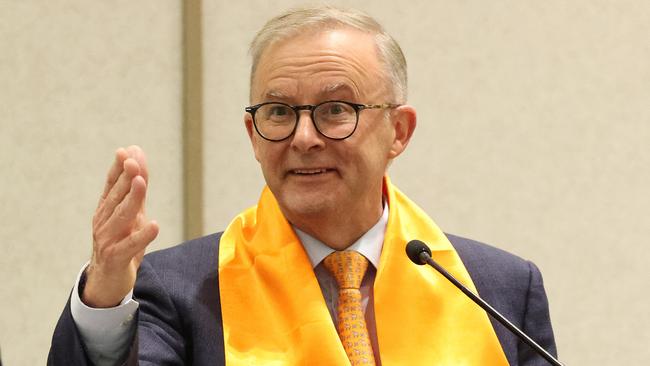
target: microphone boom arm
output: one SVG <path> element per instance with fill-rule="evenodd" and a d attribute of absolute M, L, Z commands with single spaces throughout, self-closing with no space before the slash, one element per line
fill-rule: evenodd
<path fill-rule="evenodd" d="M 548 352 L 517 327 L 508 320 L 490 305 L 462 284 L 441 266 L 431 258 L 430 254 L 427 251 L 423 250 L 419 253 L 419 259 L 422 264 L 427 263 L 435 269 L 459 289 L 495 319 L 536 351 L 551 364 L 557 366 L 564 366 Z"/>

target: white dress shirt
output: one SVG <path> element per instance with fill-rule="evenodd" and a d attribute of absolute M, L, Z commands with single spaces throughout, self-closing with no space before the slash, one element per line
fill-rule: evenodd
<path fill-rule="evenodd" d="M 86 263 L 79 273 L 72 293 L 70 303 L 72 316 L 85 346 L 89 360 L 96 366 L 108 366 L 117 365 L 127 353 L 136 329 L 133 319 L 139 303 L 132 298 L 133 290 L 131 290 L 118 306 L 111 308 L 93 308 L 86 305 L 80 299 L 78 288 L 82 274 L 90 263 Z"/>
<path fill-rule="evenodd" d="M 116 307 L 99 309 L 89 307 L 82 302 L 78 293 L 78 288 L 82 273 L 89 266 L 87 262 L 79 273 L 71 297 L 71 313 L 86 348 L 89 359 L 97 366 L 110 366 L 118 364 L 127 353 L 136 329 L 134 316 L 139 304 L 132 298 L 133 290 Z M 376 224 L 346 250 L 355 250 L 368 259 L 370 264 L 362 282 L 360 289 L 362 296 L 362 305 L 377 365 L 380 365 L 373 306 L 367 307 L 373 303 L 373 286 L 376 273 L 379 263 L 388 216 L 388 206 L 384 204 L 383 214 Z M 335 250 L 318 240 L 294 227 L 296 233 L 306 251 L 312 265 L 331 316 L 335 325 L 337 321 L 338 286 L 336 281 L 322 263 L 323 259 Z"/>

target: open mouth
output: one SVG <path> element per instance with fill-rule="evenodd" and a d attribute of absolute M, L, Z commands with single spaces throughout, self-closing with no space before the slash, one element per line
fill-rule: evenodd
<path fill-rule="evenodd" d="M 319 168 L 315 169 L 294 169 L 289 172 L 294 175 L 305 176 L 310 176 L 322 174 L 326 173 L 331 172 L 334 170 L 332 169 L 322 168 Z"/>

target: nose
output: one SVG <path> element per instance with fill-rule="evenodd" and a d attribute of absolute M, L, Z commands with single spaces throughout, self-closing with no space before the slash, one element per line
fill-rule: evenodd
<path fill-rule="evenodd" d="M 299 119 L 293 136 L 291 140 L 291 147 L 301 152 L 308 152 L 322 149 L 325 145 L 324 137 L 317 131 L 311 117 L 310 111 L 304 110 L 299 112 Z"/>

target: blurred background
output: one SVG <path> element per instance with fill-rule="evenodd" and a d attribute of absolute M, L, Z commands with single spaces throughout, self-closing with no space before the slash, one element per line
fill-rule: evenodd
<path fill-rule="evenodd" d="M 422 206 L 444 231 L 487 242 L 534 261 L 543 271 L 561 361 L 569 365 L 646 365 L 650 363 L 649 276 L 650 190 L 650 2 L 641 0 L 457 1 L 346 1 L 329 2 L 359 8 L 376 17 L 401 44 L 409 63 L 410 102 L 419 112 L 419 125 L 408 151 L 393 164 L 390 174 L 395 184 Z M 52 332 L 78 272 L 91 253 L 90 221 L 116 147 L 138 144 L 148 153 L 150 173 L 149 216 L 158 220 L 162 231 L 149 250 L 165 248 L 190 237 L 222 230 L 238 212 L 256 203 L 263 181 L 242 123 L 243 109 L 248 103 L 249 41 L 268 18 L 303 1 L 166 1 L 0 0 L 0 195 L 0 349 L 6 366 L 45 364 Z"/>

